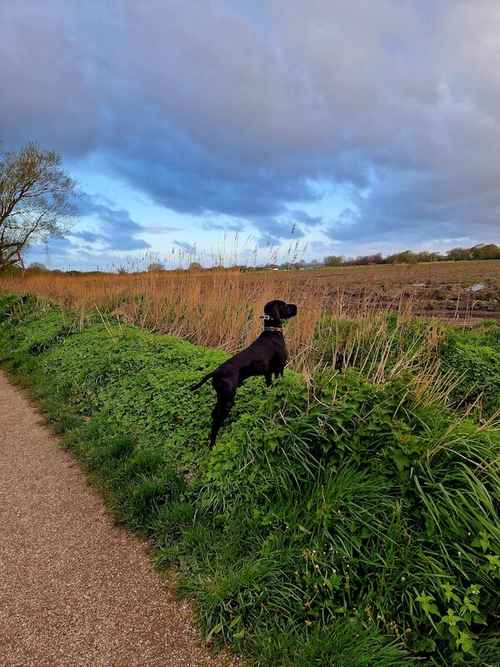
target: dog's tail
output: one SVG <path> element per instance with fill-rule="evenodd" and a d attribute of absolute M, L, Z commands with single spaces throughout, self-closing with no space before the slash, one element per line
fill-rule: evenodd
<path fill-rule="evenodd" d="M 190 390 L 193 391 L 197 390 L 215 374 L 214 370 L 203 377 L 201 380 L 194 384 L 189 387 Z"/>

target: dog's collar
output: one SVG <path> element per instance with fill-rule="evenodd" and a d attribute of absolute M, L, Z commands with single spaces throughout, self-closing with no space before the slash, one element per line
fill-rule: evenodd
<path fill-rule="evenodd" d="M 259 316 L 261 317 L 259 318 L 264 320 L 264 331 L 278 332 L 282 333 L 282 328 L 281 321 L 274 318 L 266 314 Z M 272 320 L 280 322 L 281 323 L 277 326 L 266 325 L 266 321 L 270 320 Z"/>

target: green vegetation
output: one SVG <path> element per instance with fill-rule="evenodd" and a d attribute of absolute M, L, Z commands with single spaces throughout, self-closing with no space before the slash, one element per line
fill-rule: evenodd
<path fill-rule="evenodd" d="M 491 421 L 500 406 L 500 332 L 494 325 L 472 333 L 442 329 L 436 340 L 446 390 L 424 389 L 416 377 L 430 364 L 418 342 L 420 325 L 414 323 L 399 331 L 394 318 L 385 321 L 386 345 L 373 346 L 373 336 L 351 336 L 354 324 L 341 323 L 330 349 L 343 353 L 343 371 L 324 370 L 308 380 L 290 371 L 268 391 L 260 379 L 249 380 L 239 392 L 234 410 L 213 451 L 207 444 L 213 393 L 209 385 L 193 396 L 186 387 L 226 357 L 222 351 L 202 348 L 172 337 L 155 335 L 102 318 L 98 313 L 81 318 L 30 297 L 0 297 L 0 356 L 7 368 L 41 400 L 49 419 L 64 435 L 65 441 L 102 489 L 116 518 L 150 537 L 158 567 L 174 566 L 181 572 L 181 590 L 196 598 L 202 627 L 212 642 L 227 642 L 256 665 L 365 667 L 422 664 L 498 665 L 500 661 L 499 586 L 500 573 L 499 470 L 500 431 Z M 395 349 L 405 345 L 411 362 L 403 364 Z M 345 345 L 357 339 L 358 351 Z"/>

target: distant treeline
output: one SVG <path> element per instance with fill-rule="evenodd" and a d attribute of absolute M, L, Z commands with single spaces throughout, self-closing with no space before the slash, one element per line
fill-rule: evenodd
<path fill-rule="evenodd" d="M 387 264 L 413 264 L 425 262 L 448 261 L 479 260 L 485 260 L 500 259 L 500 246 L 493 244 L 479 244 L 469 248 L 456 247 L 443 254 L 428 251 L 416 252 L 409 250 L 394 254 L 385 257 L 380 253 L 352 258 L 346 258 L 342 256 L 328 256 L 324 258 L 323 264 L 327 266 L 347 266 L 364 265 Z"/>
<path fill-rule="evenodd" d="M 350 258 L 332 255 L 326 257 L 322 260 L 285 262 L 281 263 L 268 263 L 264 265 L 247 266 L 242 264 L 229 266 L 218 265 L 204 268 L 199 262 L 192 262 L 185 268 L 167 268 L 160 262 L 152 262 L 143 269 L 132 269 L 125 267 L 119 267 L 106 271 L 88 271 L 48 269 L 43 263 L 31 263 L 24 273 L 40 273 L 47 272 L 72 275 L 111 273 L 125 274 L 130 273 L 170 271 L 170 272 L 199 271 L 207 272 L 216 271 L 239 271 L 243 272 L 269 270 L 295 270 L 318 269 L 324 267 L 359 266 L 368 265 L 414 264 L 428 262 L 433 262 L 475 260 L 489 260 L 500 259 L 500 246 L 493 244 L 479 244 L 469 248 L 456 247 L 443 254 L 428 251 L 416 252 L 409 250 L 386 256 L 380 253 Z M 20 267 L 15 265 L 2 273 L 7 274 L 19 274 L 24 272 Z"/>

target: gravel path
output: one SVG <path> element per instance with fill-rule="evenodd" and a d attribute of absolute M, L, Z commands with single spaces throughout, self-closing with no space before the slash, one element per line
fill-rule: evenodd
<path fill-rule="evenodd" d="M 96 491 L 89 487 L 83 474 L 69 454 L 57 446 L 57 440 L 44 425 L 41 417 L 20 391 L 10 385 L 0 371 L 0 663 L 1 667 L 112 666 L 160 666 L 164 667 L 228 665 L 232 663 L 221 656 L 211 656 L 201 644 L 193 625 L 189 605 L 175 597 L 152 567 L 144 545 L 126 530 L 113 525 Z"/>

